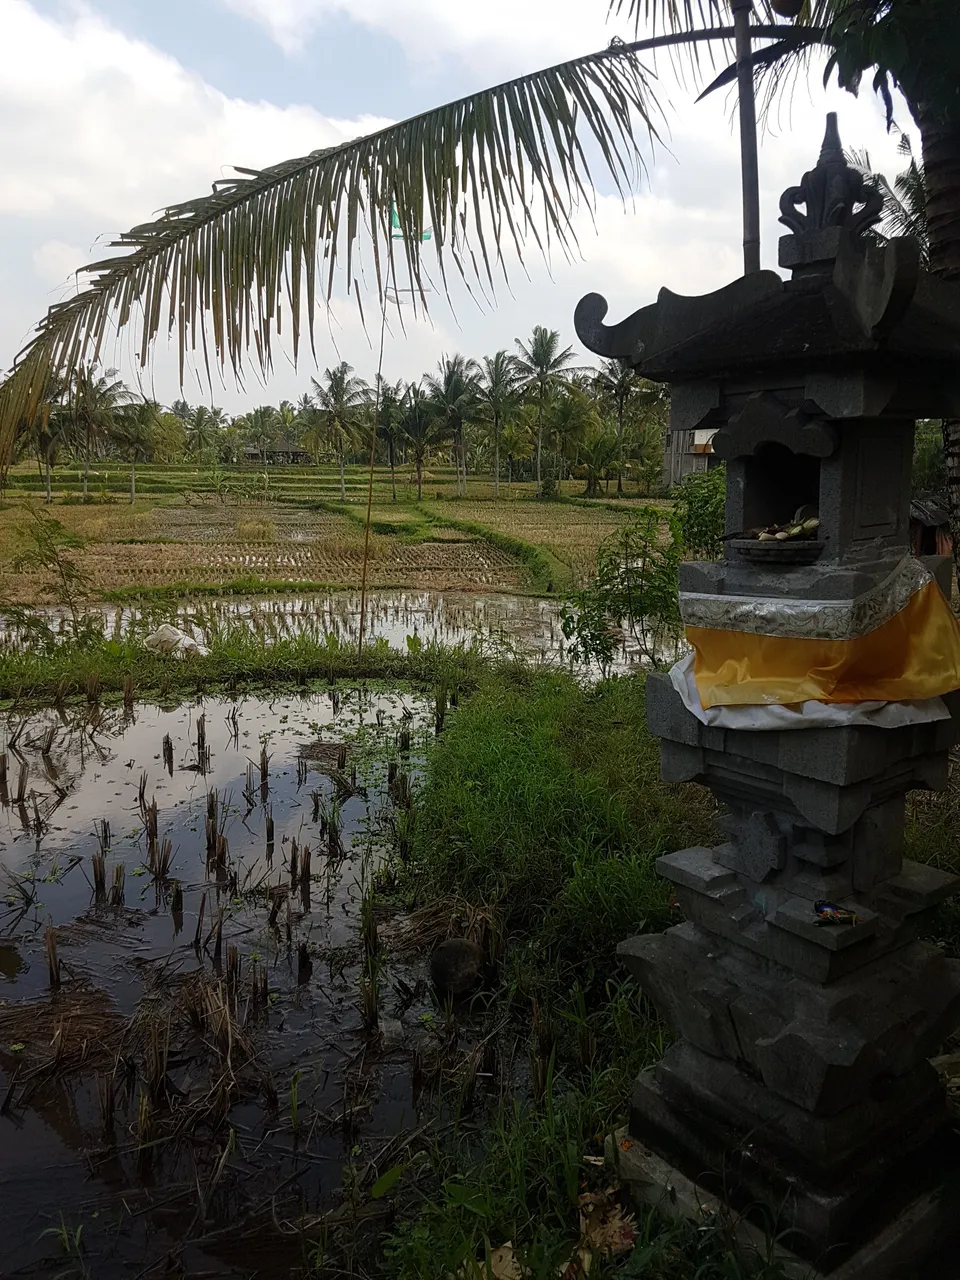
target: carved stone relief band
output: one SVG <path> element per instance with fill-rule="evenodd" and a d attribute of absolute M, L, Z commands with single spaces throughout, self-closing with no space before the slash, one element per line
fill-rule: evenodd
<path fill-rule="evenodd" d="M 812 600 L 680 592 L 681 614 L 685 625 L 704 629 L 725 630 L 786 638 L 836 640 L 851 640 L 870 633 L 888 621 L 903 609 L 914 594 L 931 580 L 931 574 L 913 557 L 905 557 L 891 574 L 871 590 L 850 601 Z"/>

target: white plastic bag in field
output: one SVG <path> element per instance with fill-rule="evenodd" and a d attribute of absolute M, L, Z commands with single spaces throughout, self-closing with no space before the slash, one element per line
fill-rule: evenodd
<path fill-rule="evenodd" d="M 209 652 L 206 646 L 172 624 L 162 624 L 155 632 L 145 638 L 144 647 L 150 651 L 182 658 L 192 654 L 204 655 Z"/>

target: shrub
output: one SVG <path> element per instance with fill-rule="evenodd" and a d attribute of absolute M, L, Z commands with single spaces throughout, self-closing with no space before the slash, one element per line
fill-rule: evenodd
<path fill-rule="evenodd" d="M 708 471 L 686 477 L 674 493 L 674 510 L 677 523 L 676 528 L 685 558 L 707 560 L 720 558 L 723 549 L 725 486 L 725 468 L 720 466 Z"/>

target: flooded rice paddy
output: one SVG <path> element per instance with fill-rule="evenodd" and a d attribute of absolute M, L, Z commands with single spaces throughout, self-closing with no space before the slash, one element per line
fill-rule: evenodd
<path fill-rule="evenodd" d="M 335 1255 L 340 1266 L 374 1243 L 390 1217 L 384 1182 L 399 1181 L 415 1137 L 440 1125 L 436 1102 L 423 1106 L 422 1085 L 438 1052 L 461 1054 L 474 1010 L 455 1028 L 424 978 L 425 953 L 401 946 L 411 930 L 403 918 L 373 907 L 369 888 L 403 835 L 418 758 L 438 726 L 435 700 L 407 693 L 331 689 L 270 699 L 207 699 L 176 707 L 61 707 L 4 716 L 0 731 L 0 1191 L 3 1221 L 0 1276 L 289 1276 Z"/>
<path fill-rule="evenodd" d="M 534 660 L 568 662 L 567 648 L 561 626 L 562 606 L 554 600 L 508 594 L 398 590 L 372 592 L 366 597 L 364 631 L 368 642 L 380 638 L 393 649 L 403 650 L 411 642 L 478 645 L 488 651 L 516 653 Z M 304 634 L 322 640 L 330 634 L 343 643 L 356 643 L 359 634 L 360 594 L 356 590 L 318 594 L 244 598 L 240 597 L 117 606 L 100 606 L 93 612 L 102 619 L 106 635 L 143 637 L 162 622 L 173 622 L 200 641 L 239 621 L 267 641 Z M 626 631 L 619 635 L 613 670 L 628 671 L 641 661 L 636 640 Z M 0 629 L 0 647 L 16 648 L 21 640 L 21 631 L 13 625 Z"/>

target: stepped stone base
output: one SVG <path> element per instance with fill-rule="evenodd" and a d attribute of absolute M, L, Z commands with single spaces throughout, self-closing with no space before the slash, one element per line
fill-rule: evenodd
<path fill-rule="evenodd" d="M 689 1220 L 701 1226 L 715 1222 L 728 1228 L 732 1245 L 747 1264 L 776 1261 L 788 1280 L 904 1280 L 912 1276 L 941 1280 L 960 1274 L 960 1166 L 934 1187 L 914 1184 L 898 1213 L 857 1244 L 811 1260 L 791 1250 L 789 1238 L 778 1234 L 780 1226 L 769 1220 L 759 1225 L 735 1210 L 703 1182 L 690 1177 L 677 1166 L 650 1150 L 623 1128 L 607 1145 L 607 1159 L 638 1205 L 653 1207 L 667 1218 Z"/>

